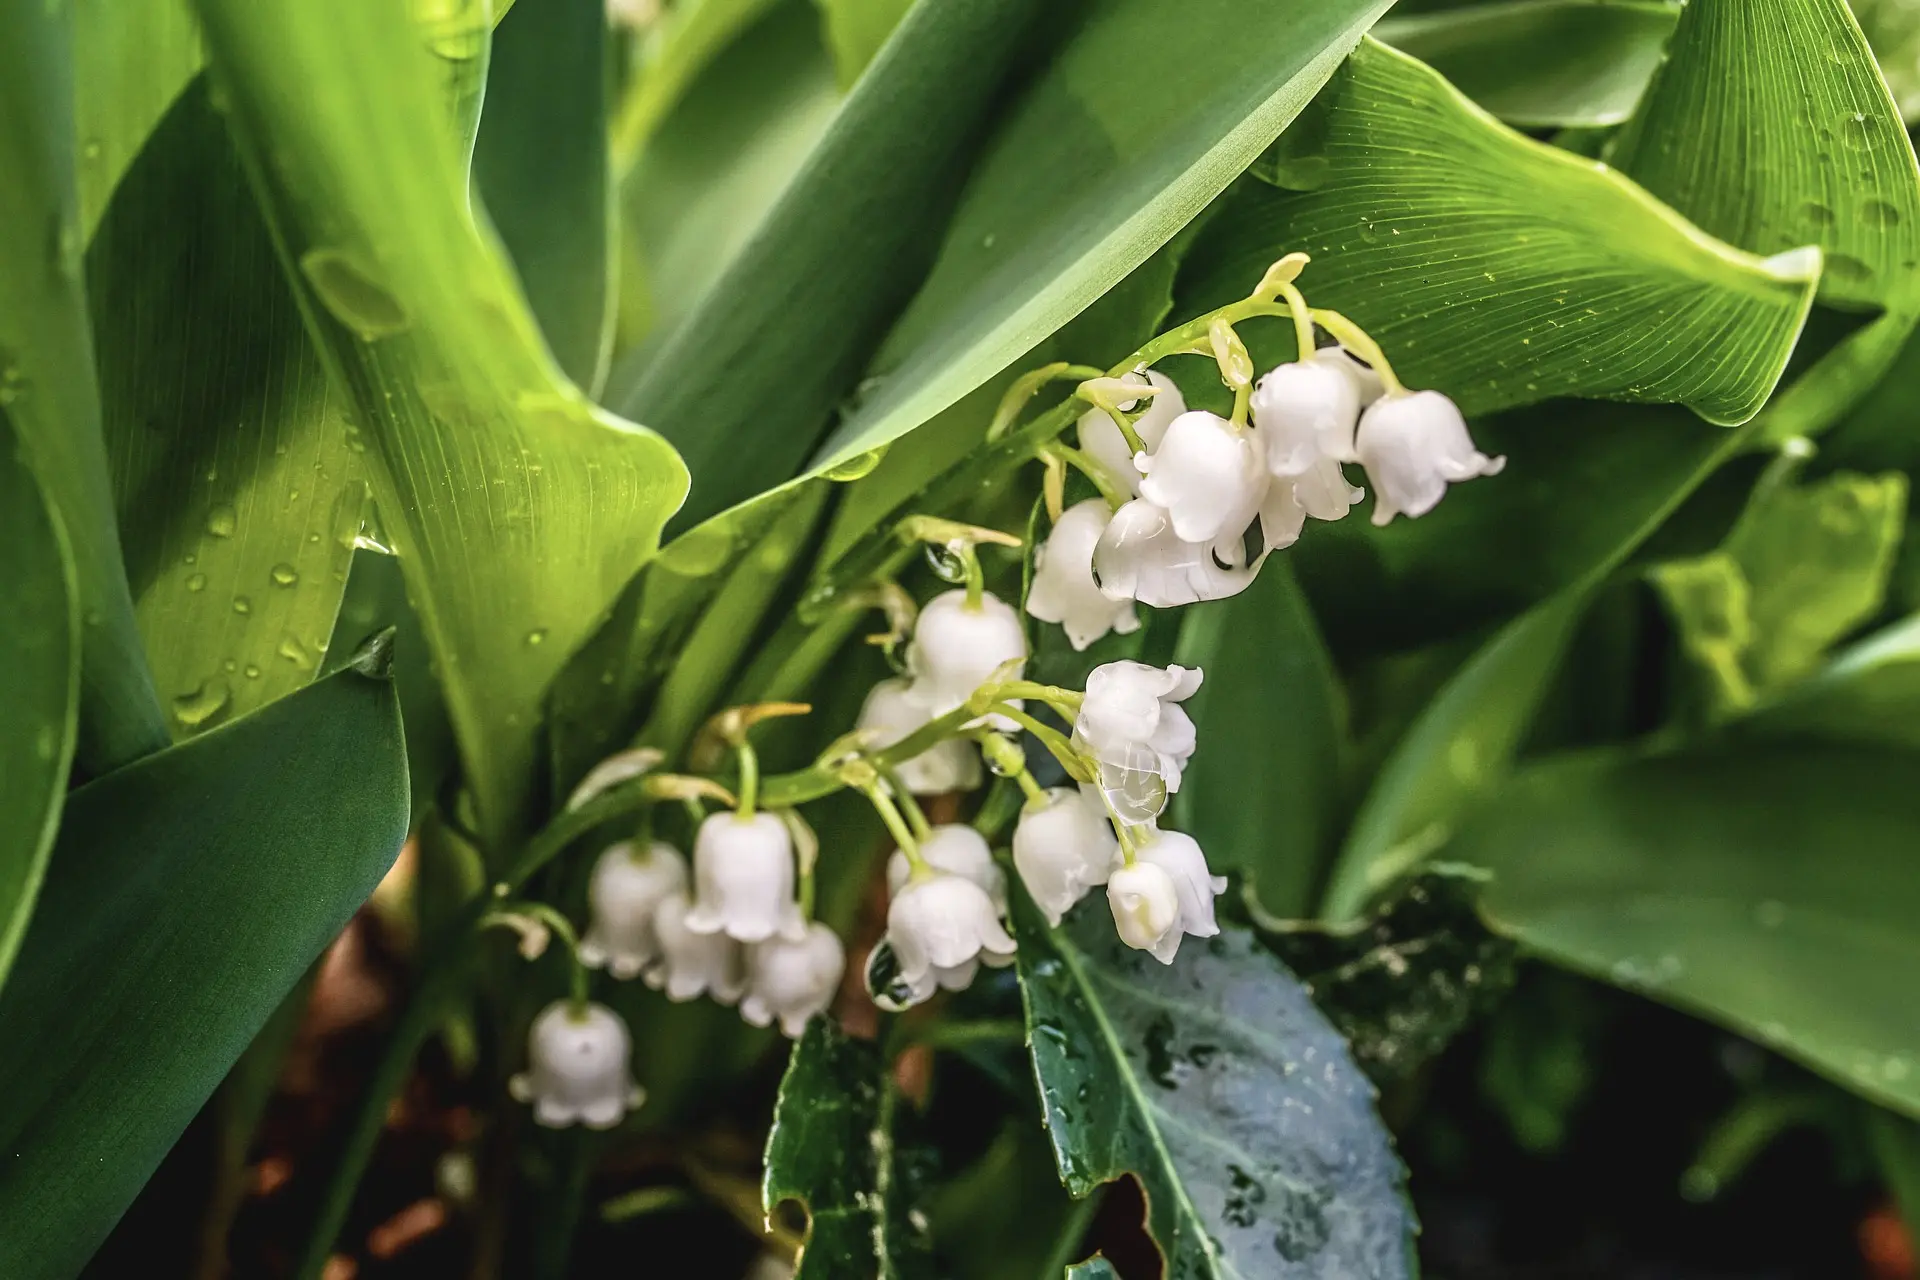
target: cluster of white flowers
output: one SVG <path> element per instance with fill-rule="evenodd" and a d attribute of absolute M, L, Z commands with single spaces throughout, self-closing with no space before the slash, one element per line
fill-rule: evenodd
<path fill-rule="evenodd" d="M 1133 604 L 1170 607 L 1233 596 L 1250 585 L 1265 555 L 1294 544 L 1308 519 L 1343 519 L 1366 492 L 1350 484 L 1342 467 L 1358 462 L 1375 488 L 1374 524 L 1423 515 L 1438 503 L 1448 484 L 1498 472 L 1505 461 L 1476 451 L 1457 407 L 1440 392 L 1385 392 L 1379 375 L 1339 346 L 1269 370 L 1252 389 L 1250 428 L 1203 410 L 1188 410 L 1178 386 L 1158 371 L 1131 374 L 1127 380 L 1154 390 L 1146 409 L 1130 423 L 1143 448 L 1133 452 L 1109 412 L 1092 408 L 1078 421 L 1079 453 L 1097 469 L 1107 491 L 1130 498 L 1114 511 L 1103 498 L 1088 499 L 1064 510 L 1039 553 L 1026 611 L 1039 620 L 1060 623 L 1075 649 L 1084 649 L 1112 630 L 1125 634 L 1139 626 Z"/>

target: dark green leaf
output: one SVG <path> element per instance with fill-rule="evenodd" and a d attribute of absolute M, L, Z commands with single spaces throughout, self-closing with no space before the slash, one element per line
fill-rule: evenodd
<path fill-rule="evenodd" d="M 1708 238 L 1611 171 L 1501 127 L 1421 63 L 1368 39 L 1315 104 L 1303 130 L 1282 140 L 1281 177 L 1301 191 L 1253 183 L 1195 247 L 1181 292 L 1181 314 L 1196 314 L 1242 295 L 1270 261 L 1298 249 L 1317 258 L 1298 283 L 1312 303 L 1346 313 L 1377 339 L 1408 386 L 1433 386 L 1454 397 L 1469 416 L 1560 396 L 1685 404 L 1713 423 L 1742 423 L 1759 409 L 1781 373 L 1809 307 L 1818 264 L 1804 257 L 1764 261 Z M 1274 324 L 1266 332 L 1285 345 L 1275 356 L 1291 359 L 1290 328 Z"/>
<path fill-rule="evenodd" d="M 1387 18 L 1373 32 L 1379 39 L 1431 65 L 1482 108 L 1519 127 L 1596 127 L 1618 124 L 1629 116 L 1660 60 L 1679 13 L 1679 6 L 1654 0 L 1628 0 L 1618 3 L 1584 0 L 1499 0 L 1439 12 Z"/>
<path fill-rule="evenodd" d="M 1913 832 L 1920 821 L 1919 756 L 1908 752 L 1833 746 L 1782 745 L 1640 758 L 1598 752 L 1545 763 L 1528 771 L 1463 826 L 1447 855 L 1492 871 L 1482 908 L 1492 926 L 1557 963 L 1651 996 L 1756 1038 L 1857 1092 L 1909 1115 L 1920 1114 L 1920 1080 L 1910 1032 L 1920 1007 L 1910 976 L 1920 962 L 1920 939 L 1911 926 L 1920 908 L 1920 879 L 1911 856 Z"/>
<path fill-rule="evenodd" d="M 1835 656 L 1827 666 L 1808 679 L 1791 686 L 1733 726 L 1735 731 L 1777 735 L 1829 737 L 1920 748 L 1920 615 L 1884 629 Z"/>
<path fill-rule="evenodd" d="M 1335 1275 L 1412 1276 L 1414 1220 L 1401 1194 L 1403 1172 L 1372 1106 L 1373 1091 L 1336 1033 L 1277 959 L 1237 928 L 1207 942 L 1190 938 L 1171 967 L 1120 944 L 1104 901 L 1083 902 L 1063 929 L 1049 931 L 1024 893 L 1016 893 L 1014 921 L 1032 1054 L 1061 1177 L 1077 1197 L 1130 1171 L 1140 1179 L 1149 1205 L 1148 1228 L 1167 1259 L 1166 1280 L 1288 1280 Z"/>
<path fill-rule="evenodd" d="M 810 1224 L 795 1280 L 905 1280 L 934 1274 L 924 1221 L 913 1207 L 914 1181 L 895 1129 L 901 1099 L 892 1082 L 889 1064 L 877 1045 L 845 1035 L 825 1017 L 815 1017 L 794 1049 L 782 1083 L 767 1146 L 763 1204 L 769 1214 L 784 1200 L 798 1200 L 808 1209 Z"/>
<path fill-rule="evenodd" d="M 607 18 L 605 0 L 544 0 L 516 8 L 496 29 L 487 80 L 485 108 L 474 154 L 474 176 L 491 220 L 515 266 L 530 307 L 558 364 L 571 380 L 592 393 L 604 378 L 612 334 L 611 238 L 612 230 L 608 136 Z"/>
<path fill-rule="evenodd" d="M 0 311 L 0 406 L 68 541 L 84 623 L 77 759 L 84 770 L 98 773 L 162 747 L 168 741 L 164 720 L 141 649 L 115 525 L 82 276 L 83 242 L 76 188 L 73 94 L 65 14 L 41 0 L 0 0 L 0 174 Z"/>
<path fill-rule="evenodd" d="M 1319 630 L 1286 562 L 1269 564 L 1252 588 L 1231 600 L 1195 606 L 1185 611 L 1176 662 L 1205 670 L 1205 682 L 1189 706 L 1196 722 L 1206 726 L 1205 748 L 1186 771 L 1177 800 L 1180 827 L 1199 839 L 1217 870 L 1238 868 L 1251 880 L 1250 891 L 1267 913 L 1298 918 L 1312 913 L 1341 813 L 1342 767 L 1347 748 L 1343 694 Z"/>
<path fill-rule="evenodd" d="M 385 874 L 406 834 L 408 795 L 401 728 L 381 641 L 348 669 L 240 720 L 99 779 L 71 795 L 38 906 L 10 982 L 0 994 L 0 1042 L 33 1050 L 0 1054 L 0 1270 L 11 1280 L 67 1280 L 78 1271 L 274 1008 Z"/>
<path fill-rule="evenodd" d="M 465 26 L 417 33 L 389 0 L 354 0 L 317 8 L 300 0 L 198 0 L 216 82 L 230 98 L 234 125 L 314 341 L 323 350 L 367 443 L 373 493 L 438 665 L 482 833 L 495 853 L 520 832 L 532 798 L 534 747 L 545 687 L 657 545 L 659 530 L 685 490 L 685 467 L 658 436 L 599 411 L 556 369 L 497 245 L 472 216 L 462 155 L 446 124 L 441 83 L 485 48 L 485 5 L 463 10 Z"/>
<path fill-rule="evenodd" d="M 11 616 L 0 630 L 0 706 L 6 707 L 6 725 L 0 732 L 0 988 L 3 984 L 25 929 L 57 829 L 74 748 L 79 671 L 79 612 L 64 535 L 34 478 L 14 449 L 4 409 L 0 409 L 0 547 L 7 548 L 0 569 L 0 597 L 5 599 Z"/>
<path fill-rule="evenodd" d="M 199 80 L 182 95 L 123 180 L 89 251 L 89 288 L 101 374 L 102 414 L 129 577 L 146 652 L 178 738 L 235 718 L 316 679 L 326 655 L 367 498 L 363 469 L 287 286 L 225 127 Z"/>
<path fill-rule="evenodd" d="M 1510 991 L 1514 980 L 1515 950 L 1510 942 L 1489 932 L 1473 912 L 1482 878 L 1442 863 L 1404 885 L 1365 919 L 1343 928 L 1308 922 L 1289 923 L 1262 934 L 1347 1042 L 1357 1064 L 1381 1087 L 1407 1079 Z"/>

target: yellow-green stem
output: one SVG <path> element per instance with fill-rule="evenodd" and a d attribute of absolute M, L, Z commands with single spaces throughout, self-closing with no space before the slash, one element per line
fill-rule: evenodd
<path fill-rule="evenodd" d="M 1396 375 L 1380 347 L 1362 328 L 1340 313 L 1324 309 L 1313 309 L 1310 316 L 1344 346 L 1371 366 L 1380 377 L 1388 395 L 1405 395 L 1407 390 Z"/>
<path fill-rule="evenodd" d="M 760 781 L 759 766 L 756 751 L 743 735 L 735 745 L 739 774 L 737 815 L 744 818 L 752 817 L 756 811 Z"/>
<path fill-rule="evenodd" d="M 932 870 L 921 853 L 917 840 L 883 786 L 877 784 L 862 789 L 906 858 L 915 877 L 927 874 Z"/>

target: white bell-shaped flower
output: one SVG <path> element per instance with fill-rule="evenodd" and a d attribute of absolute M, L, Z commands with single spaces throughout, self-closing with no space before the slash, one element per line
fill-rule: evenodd
<path fill-rule="evenodd" d="M 1179 704 L 1200 687 L 1202 671 L 1174 666 L 1163 669 L 1128 660 L 1102 665 L 1091 672 L 1074 729 L 1074 741 L 1088 750 L 1098 764 L 1098 784 L 1119 818 L 1132 825 L 1151 821 L 1165 808 L 1169 794 L 1179 791 L 1183 770 L 1196 745 L 1195 724 Z"/>
<path fill-rule="evenodd" d="M 659 955 L 653 916 L 660 902 L 671 894 L 685 892 L 688 876 L 685 860 L 672 846 L 654 840 L 641 848 L 630 842 L 619 842 L 605 850 L 596 863 L 589 884 L 590 924 L 579 946 L 579 960 L 589 968 L 604 968 L 618 979 L 632 979 Z"/>
<path fill-rule="evenodd" d="M 675 892 L 661 901 L 654 914 L 654 931 L 660 955 L 642 974 L 648 986 L 664 992 L 674 1002 L 684 1002 L 706 994 L 721 1004 L 731 1004 L 740 998 L 745 985 L 744 967 L 745 959 L 742 945 L 723 932 L 695 932 L 686 923 L 692 904 L 684 893 Z"/>
<path fill-rule="evenodd" d="M 1127 946 L 1151 952 L 1164 963 L 1170 962 L 1179 945 L 1181 916 L 1177 888 L 1171 876 L 1162 867 L 1141 861 L 1112 870 L 1106 886 L 1109 905 L 1119 937 Z"/>
<path fill-rule="evenodd" d="M 1006 886 L 1004 870 L 994 861 L 987 839 L 967 824 L 946 824 L 934 827 L 918 848 L 922 857 L 934 870 L 960 876 L 974 883 L 986 892 L 1000 915 L 1006 913 Z M 898 894 L 910 880 L 911 866 L 904 851 L 895 849 L 887 864 L 889 893 Z"/>
<path fill-rule="evenodd" d="M 1110 416 L 1101 409 L 1091 409 L 1080 417 L 1078 425 L 1080 449 L 1108 475 L 1114 487 L 1137 496 L 1140 489 L 1141 474 L 1135 463 L 1135 452 Z M 1186 411 L 1184 399 L 1173 379 L 1156 371 L 1129 373 L 1122 380 L 1157 387 L 1159 392 L 1149 400 L 1146 409 L 1133 423 L 1135 432 L 1149 453 L 1158 446 L 1171 422 Z M 1139 401 L 1121 404 L 1122 411 L 1131 412 Z"/>
<path fill-rule="evenodd" d="M 1341 368 L 1353 378 L 1359 395 L 1360 406 L 1363 410 L 1382 397 L 1385 391 L 1385 384 L 1378 371 L 1341 346 L 1319 348 L 1315 355 L 1316 360 L 1332 363 Z"/>
<path fill-rule="evenodd" d="M 1111 599 L 1095 579 L 1093 565 L 1094 552 L 1113 515 L 1104 499 L 1094 498 L 1079 502 L 1062 513 L 1045 543 L 1036 550 L 1034 576 L 1026 599 L 1026 610 L 1034 619 L 1061 624 L 1074 650 L 1082 651 L 1111 631 L 1130 635 L 1140 624 L 1130 599 Z"/>
<path fill-rule="evenodd" d="M 914 876 L 893 896 L 888 913 L 887 939 L 897 961 L 901 979 L 914 990 L 914 999 L 924 999 L 936 983 L 954 990 L 967 984 L 980 960 L 1001 965 L 1013 956 L 1016 944 L 1004 928 L 989 893 L 970 878 L 946 872 L 934 871 Z"/>
<path fill-rule="evenodd" d="M 1296 494 L 1296 482 L 1276 479 L 1270 485 L 1259 514 L 1263 541 L 1268 551 L 1282 550 L 1294 544 L 1303 531 L 1307 515 Z"/>
<path fill-rule="evenodd" d="M 968 606 L 966 591 L 958 589 L 937 596 L 920 611 L 908 652 L 908 664 L 914 679 L 909 693 L 935 717 L 961 706 L 977 689 L 1009 663 L 1021 664 L 1008 669 L 1016 679 L 1029 652 L 1018 612 L 990 593 L 984 593 L 978 608 Z"/>
<path fill-rule="evenodd" d="M 1156 957 L 1170 963 L 1182 936 L 1211 937 L 1220 933 L 1215 917 L 1214 898 L 1227 889 L 1226 877 L 1212 876 L 1198 842 L 1184 832 L 1155 830 L 1137 852 L 1137 865 L 1155 866 L 1166 872 L 1175 887 L 1179 913 L 1179 928 L 1154 948 Z"/>
<path fill-rule="evenodd" d="M 1442 393 L 1430 390 L 1409 394 L 1385 396 L 1370 406 L 1362 416 L 1356 437 L 1356 451 L 1377 496 L 1372 520 L 1375 525 L 1387 525 L 1397 513 L 1416 519 L 1436 507 L 1450 483 L 1497 474 L 1505 465 L 1505 457 L 1489 457 L 1475 449 L 1465 421 L 1455 404 Z"/>
<path fill-rule="evenodd" d="M 1165 608 L 1232 597 L 1250 585 L 1257 572 L 1257 566 L 1241 566 L 1232 556 L 1223 561 L 1211 545 L 1181 540 L 1166 510 L 1145 499 L 1135 499 L 1116 512 L 1096 545 L 1093 561 L 1101 592 L 1114 601 L 1133 600 L 1152 607 Z"/>
<path fill-rule="evenodd" d="M 729 811 L 708 815 L 697 832 L 694 854 L 695 900 L 685 925 L 695 933 L 724 933 L 740 942 L 760 942 L 776 934 L 795 940 L 805 935 L 805 926 L 795 896 L 795 872 L 791 832 L 776 814 L 762 812 L 745 817 Z"/>
<path fill-rule="evenodd" d="M 1084 789 L 1056 787 L 1026 804 L 1021 813 L 1012 838 L 1013 859 L 1023 884 L 1051 925 L 1056 925 L 1091 887 L 1106 884 L 1119 850 L 1116 838 L 1101 800 Z"/>
<path fill-rule="evenodd" d="M 964 738 L 948 738 L 895 768 L 895 773 L 905 787 L 914 794 L 925 795 L 971 790 L 982 784 L 983 768 L 977 747 Z M 871 732 L 870 744 L 878 750 L 892 745 L 925 725 L 932 718 L 924 704 L 912 695 L 906 679 L 892 678 L 878 682 L 869 693 L 860 713 L 858 727 Z"/>
<path fill-rule="evenodd" d="M 536 1017 L 529 1030 L 529 1070 L 511 1077 L 508 1088 L 516 1100 L 532 1104 L 537 1123 L 554 1129 L 579 1123 L 596 1130 L 617 1126 L 630 1110 L 641 1105 L 644 1095 L 630 1073 L 631 1037 L 624 1021 L 610 1009 L 594 1002 L 576 1010 L 568 1000 L 553 1001 Z"/>
<path fill-rule="evenodd" d="M 743 1018 L 752 1025 L 765 1027 L 777 1019 L 787 1037 L 798 1039 L 808 1021 L 829 1006 L 840 984 L 845 966 L 845 950 L 838 936 L 824 924 L 815 921 L 808 926 L 805 937 L 795 942 L 777 937 L 750 947 L 747 958 L 748 988 L 738 1007 Z"/>
<path fill-rule="evenodd" d="M 1353 364 L 1335 348 L 1329 353 L 1316 353 L 1303 361 L 1276 366 L 1257 382 L 1251 400 L 1252 418 L 1265 444 L 1266 462 L 1272 475 L 1283 478 L 1299 477 L 1324 459 L 1351 461 L 1354 457 L 1354 433 L 1361 406 L 1361 388 Z"/>
<path fill-rule="evenodd" d="M 1291 482 L 1295 500 L 1306 515 L 1319 520 L 1330 521 L 1344 518 L 1355 504 L 1365 497 L 1365 490 L 1348 483 L 1339 461 L 1325 457 Z M 1276 487 L 1287 482 L 1275 481 Z"/>
<path fill-rule="evenodd" d="M 1174 420 L 1152 453 L 1136 459 L 1144 473 L 1139 494 L 1167 511 L 1178 537 L 1189 543 L 1212 543 L 1224 534 L 1236 538 L 1258 508 L 1268 480 L 1260 438 L 1207 411 L 1188 411 Z"/>

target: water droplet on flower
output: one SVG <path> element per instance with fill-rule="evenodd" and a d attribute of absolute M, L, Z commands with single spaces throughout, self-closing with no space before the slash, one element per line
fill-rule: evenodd
<path fill-rule="evenodd" d="M 207 518 L 206 529 L 209 535 L 218 538 L 231 538 L 237 530 L 237 512 L 231 504 L 221 503 L 213 506 L 210 510 Z"/>
<path fill-rule="evenodd" d="M 968 580 L 968 547 L 965 542 L 957 539 L 944 543 L 927 543 L 926 548 L 927 559 L 935 575 L 948 583 L 960 584 Z"/>
<path fill-rule="evenodd" d="M 196 728 L 207 723 L 227 705 L 230 695 L 229 687 L 224 679 L 211 678 L 196 689 L 172 699 L 172 708 L 176 719 L 187 728 Z"/>

